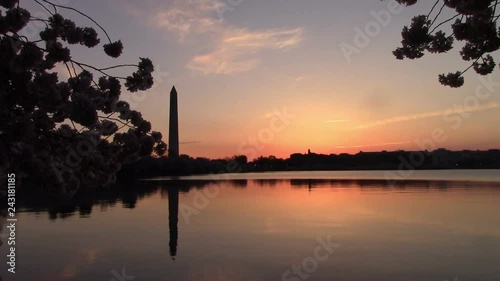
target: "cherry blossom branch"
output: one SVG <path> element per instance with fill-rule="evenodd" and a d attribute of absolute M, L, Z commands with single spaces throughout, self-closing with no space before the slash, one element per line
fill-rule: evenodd
<path fill-rule="evenodd" d="M 84 13 L 74 8 L 66 6 L 55 4 L 49 1 L 45 0 L 40 0 L 54 7 L 54 9 L 57 7 L 64 9 L 67 9 L 75 12 L 83 16 L 91 21 L 101 29 L 106 36 L 108 40 L 110 43 L 112 42 L 108 34 L 104 28 L 100 25 L 92 18 Z M 38 0 L 33 0 L 36 1 Z"/>

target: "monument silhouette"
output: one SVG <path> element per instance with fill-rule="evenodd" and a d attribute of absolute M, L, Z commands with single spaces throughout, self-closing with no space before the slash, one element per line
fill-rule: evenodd
<path fill-rule="evenodd" d="M 177 92 L 175 86 L 173 86 L 170 93 L 170 100 L 169 131 L 168 157 L 179 157 L 179 139 L 178 116 Z"/>

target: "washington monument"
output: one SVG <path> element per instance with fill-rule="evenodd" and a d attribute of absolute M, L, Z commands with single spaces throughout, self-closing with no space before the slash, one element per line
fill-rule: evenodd
<path fill-rule="evenodd" d="M 169 157 L 179 157 L 179 142 L 178 119 L 178 114 L 177 95 L 177 91 L 173 85 L 170 95 L 170 106 L 169 129 L 169 136 L 168 153 Z"/>

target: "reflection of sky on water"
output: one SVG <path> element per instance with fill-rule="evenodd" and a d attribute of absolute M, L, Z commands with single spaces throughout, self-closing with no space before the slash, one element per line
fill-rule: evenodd
<path fill-rule="evenodd" d="M 49 202 L 43 198 L 19 194 L 19 206 L 17 235 L 19 264 L 15 276 L 6 276 L 6 265 L 0 265 L 1 275 L 4 280 L 111 280 L 113 270 L 120 272 L 124 267 L 127 273 L 143 280 L 280 280 L 283 272 L 312 254 L 318 237 L 332 236 L 332 240 L 343 245 L 311 275 L 310 280 L 451 280 L 456 276 L 461 280 L 498 280 L 500 273 L 497 262 L 500 258 L 500 228 L 499 221 L 500 185 L 495 183 L 416 181 L 393 187 L 378 181 L 318 180 L 239 180 L 218 182 L 200 181 L 142 182 L 80 195 L 66 203 Z M 213 192 L 217 187 L 219 191 L 215 198 L 208 198 L 201 208 L 197 201 L 209 189 Z M 5 242 L 0 248 L 0 254 L 6 256 L 7 246 Z M 196 213 L 186 213 L 186 206 L 194 208 Z M 4 219 L 2 233 L 6 231 Z"/>

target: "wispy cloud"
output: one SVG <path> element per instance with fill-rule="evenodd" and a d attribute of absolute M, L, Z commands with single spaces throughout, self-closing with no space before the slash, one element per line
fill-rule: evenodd
<path fill-rule="evenodd" d="M 218 17 L 216 12 L 226 4 L 221 0 L 174 0 L 167 5 L 161 4 L 147 8 L 137 4 L 133 6 L 131 14 L 138 14 L 137 10 L 147 10 L 141 14 L 141 18 L 149 18 L 149 24 L 157 28 L 163 29 L 173 34 L 179 43 L 196 48 L 203 46 L 206 51 L 195 53 L 186 66 L 191 70 L 208 74 L 228 74 L 248 71 L 258 66 L 262 61 L 258 54 L 262 51 L 271 49 L 278 50 L 286 50 L 299 44 L 304 30 L 300 27 L 288 28 L 273 28 L 258 30 L 252 30 L 230 24 Z"/>
<path fill-rule="evenodd" d="M 402 141 L 398 142 L 390 142 L 386 143 L 372 144 L 368 145 L 366 144 L 362 145 L 344 146 L 337 146 L 338 149 L 352 148 L 356 148 L 375 147 L 391 146 L 398 145 L 407 144 L 412 143 L 409 141 Z"/>
<path fill-rule="evenodd" d="M 187 65 L 189 69 L 202 72 L 206 74 L 226 74 L 243 72 L 248 71 L 256 67 L 261 63 L 261 59 L 259 58 L 257 53 L 266 49 L 285 49 L 296 45 L 300 42 L 300 38 L 302 33 L 302 28 L 290 29 L 275 29 L 259 31 L 250 31 L 246 29 L 226 28 L 221 33 L 221 39 L 213 51 L 200 55 L 196 55 Z"/>
<path fill-rule="evenodd" d="M 468 109 L 449 109 L 438 111 L 428 112 L 409 115 L 395 117 L 381 120 L 366 124 L 361 125 L 354 128 L 356 129 L 363 129 L 392 124 L 397 123 L 415 120 L 417 120 L 454 114 L 467 113 L 485 111 L 498 108 L 500 107 L 500 105 L 494 102 L 487 104 Z"/>
<path fill-rule="evenodd" d="M 340 119 L 338 120 L 325 120 L 324 123 L 340 123 L 349 122 L 349 120 Z"/>

